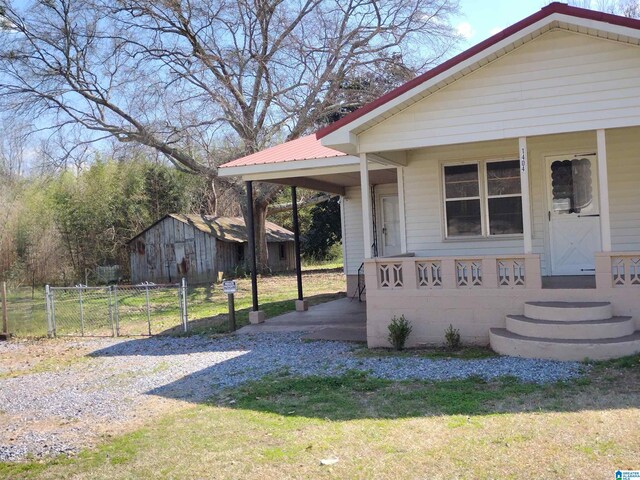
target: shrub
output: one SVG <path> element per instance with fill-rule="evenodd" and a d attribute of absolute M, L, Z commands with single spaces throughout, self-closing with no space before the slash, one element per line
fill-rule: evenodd
<path fill-rule="evenodd" d="M 389 333 L 388 339 L 395 349 L 399 351 L 403 349 L 407 339 L 413 329 L 410 323 L 402 314 L 399 318 L 394 316 L 388 327 Z"/>
<path fill-rule="evenodd" d="M 445 337 L 446 345 L 447 349 L 452 351 L 457 350 L 461 347 L 461 339 L 459 329 L 453 328 L 451 323 L 445 332 Z"/>

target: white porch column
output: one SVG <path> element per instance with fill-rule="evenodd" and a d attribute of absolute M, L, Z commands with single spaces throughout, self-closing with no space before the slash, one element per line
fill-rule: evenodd
<path fill-rule="evenodd" d="M 401 253 L 405 254 L 408 250 L 407 245 L 405 203 L 404 178 L 404 167 L 398 167 L 397 170 L 398 202 L 399 206 L 399 220 L 401 249 Z"/>
<path fill-rule="evenodd" d="M 523 230 L 524 246 L 524 254 L 532 254 L 532 240 L 531 217 L 531 205 L 529 185 L 529 167 L 527 145 L 527 141 L 526 137 L 520 137 L 519 140 L 520 162 L 520 177 L 521 183 L 522 205 Z"/>
<path fill-rule="evenodd" d="M 611 242 L 610 217 L 608 178 L 607 162 L 606 139 L 606 133 L 604 129 L 599 129 L 597 132 L 597 148 L 598 178 L 600 197 L 600 220 L 602 252 L 611 252 L 612 247 Z"/>
<path fill-rule="evenodd" d="M 372 214 L 372 206 L 371 191 L 369 179 L 368 162 L 366 153 L 360 153 L 360 171 L 361 191 L 362 209 L 363 227 L 364 249 L 364 258 L 368 259 L 372 258 L 373 231 Z"/>

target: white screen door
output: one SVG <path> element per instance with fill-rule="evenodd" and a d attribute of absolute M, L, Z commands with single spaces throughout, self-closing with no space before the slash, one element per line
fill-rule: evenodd
<path fill-rule="evenodd" d="M 381 231 L 382 243 L 382 255 L 387 256 L 399 255 L 401 253 L 400 242 L 400 229 L 399 206 L 399 201 L 397 195 L 380 197 L 381 207 L 382 233 Z"/>
<path fill-rule="evenodd" d="M 587 155 L 554 157 L 547 158 L 547 174 L 549 190 L 549 209 L 548 213 L 552 275 L 595 275 L 595 253 L 601 252 L 601 245 L 597 173 L 597 160 L 594 154 Z"/>

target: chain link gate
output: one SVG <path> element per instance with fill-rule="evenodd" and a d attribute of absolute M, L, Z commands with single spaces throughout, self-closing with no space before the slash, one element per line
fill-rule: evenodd
<path fill-rule="evenodd" d="M 186 332 L 188 328 L 187 303 L 187 287 L 186 278 L 179 284 L 159 285 L 151 283 L 127 286 L 90 287 L 82 285 L 72 287 L 46 287 L 45 293 L 48 333 L 50 337 L 63 336 L 141 336 L 174 332 L 178 330 Z"/>

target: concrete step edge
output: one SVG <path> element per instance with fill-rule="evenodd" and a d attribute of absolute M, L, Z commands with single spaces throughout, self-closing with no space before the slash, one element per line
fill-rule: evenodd
<path fill-rule="evenodd" d="M 548 320 L 532 318 L 522 315 L 506 315 L 506 317 L 515 320 L 534 324 L 547 325 L 605 325 L 609 324 L 626 323 L 634 318 L 630 316 L 614 316 L 606 319 L 586 320 Z"/>
<path fill-rule="evenodd" d="M 557 339 L 538 337 L 531 337 L 519 335 L 509 331 L 505 328 L 490 328 L 490 334 L 515 340 L 526 341 L 539 342 L 557 344 L 580 345 L 587 345 L 592 344 L 603 345 L 623 343 L 640 341 L 640 331 L 635 331 L 633 334 L 622 337 L 603 339 Z"/>

